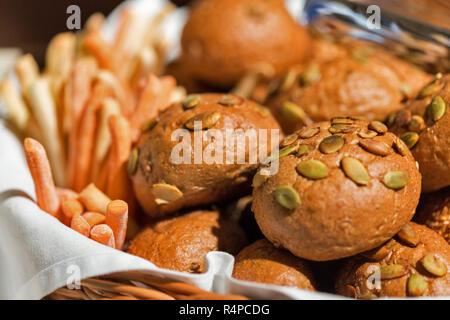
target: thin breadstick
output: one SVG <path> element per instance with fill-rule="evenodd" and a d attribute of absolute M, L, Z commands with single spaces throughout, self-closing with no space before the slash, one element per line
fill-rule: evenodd
<path fill-rule="evenodd" d="M 113 94 L 118 101 L 120 105 L 123 115 L 128 116 L 133 112 L 135 104 L 134 98 L 130 89 L 128 83 L 120 80 L 110 71 L 105 70 L 101 70 L 97 75 L 97 79 L 107 86 L 111 88 Z"/>
<path fill-rule="evenodd" d="M 90 53 L 92 53 L 97 60 L 99 64 L 102 69 L 107 69 L 115 72 L 117 65 L 115 55 L 115 53 L 111 45 L 104 39 L 99 31 L 96 32 L 92 32 L 86 35 L 83 41 L 84 45 Z"/>
<path fill-rule="evenodd" d="M 141 78 L 144 77 L 150 73 L 156 71 L 158 63 L 158 54 L 152 46 L 147 46 L 142 49 L 134 58 L 133 56 L 133 63 L 130 65 L 129 78 L 133 88 L 136 86 Z"/>
<path fill-rule="evenodd" d="M 170 14 L 178 8 L 172 3 L 168 2 L 164 7 L 154 18 L 149 21 L 146 32 L 145 37 L 142 42 L 143 45 L 152 44 L 154 43 L 155 39 L 155 35 L 158 34 L 158 29 L 166 18 Z"/>
<path fill-rule="evenodd" d="M 92 181 L 96 181 L 99 175 L 100 169 L 103 164 L 104 164 L 108 150 L 111 144 L 111 138 L 108 120 L 111 115 L 120 115 L 120 106 L 116 99 L 108 98 L 103 101 L 100 112 L 100 118 L 97 126 L 98 128 L 96 136 L 95 149 L 93 157 L 92 166 L 92 173 L 91 177 Z"/>
<path fill-rule="evenodd" d="M 105 17 L 102 13 L 98 12 L 93 14 L 87 19 L 87 20 L 84 27 L 84 31 L 88 33 L 91 32 L 100 32 L 103 26 L 105 21 Z"/>
<path fill-rule="evenodd" d="M 100 224 L 93 227 L 92 228 L 90 234 L 91 239 L 92 239 L 102 244 L 110 247 L 115 248 L 115 242 L 113 230 L 107 225 L 105 224 Z"/>
<path fill-rule="evenodd" d="M 79 197 L 80 200 L 85 206 L 89 211 L 102 213 L 102 214 L 106 215 L 106 209 L 108 204 L 111 200 L 101 191 L 93 184 L 89 184 L 85 189 L 80 192 Z"/>
<path fill-rule="evenodd" d="M 91 58 L 83 58 L 76 62 L 71 76 L 69 77 L 64 89 L 64 104 L 63 127 L 63 132 L 68 135 L 67 155 L 68 159 L 67 170 L 67 185 L 73 187 L 76 174 L 77 153 L 79 128 L 82 116 L 88 100 L 91 95 L 92 88 L 92 84 L 97 68 L 96 62 Z"/>
<path fill-rule="evenodd" d="M 97 69 L 96 63 L 94 59 L 85 57 L 87 58 L 82 58 L 75 62 L 72 72 L 64 88 L 64 104 L 63 127 L 63 132 L 67 134 L 69 132 L 74 129 L 80 118 L 84 107 L 90 95 L 92 82 Z"/>
<path fill-rule="evenodd" d="M 91 227 L 91 228 L 99 224 L 103 224 L 105 221 L 105 215 L 95 212 L 87 212 L 82 215 L 84 219 L 88 222 Z"/>
<path fill-rule="evenodd" d="M 114 200 L 109 203 L 107 207 L 106 218 L 106 224 L 111 227 L 113 231 L 115 240 L 115 248 L 121 250 L 125 239 L 127 227 L 128 215 L 128 207 L 127 203 L 121 200 Z"/>
<path fill-rule="evenodd" d="M 92 95 L 88 102 L 82 117 L 80 123 L 76 153 L 75 174 L 73 185 L 74 191 L 79 191 L 87 185 L 89 181 L 91 164 L 94 151 L 95 135 L 97 119 L 97 110 L 100 108 L 102 103 L 111 93 L 110 89 L 101 83 L 97 83 L 94 87 Z"/>
<path fill-rule="evenodd" d="M 70 189 L 56 187 L 56 191 L 61 204 L 62 203 L 67 200 L 73 199 L 77 199 L 79 194 Z"/>
<path fill-rule="evenodd" d="M 123 116 L 111 116 L 109 122 L 112 140 L 111 149 L 108 161 L 108 179 L 106 191 L 107 195 L 112 199 L 123 199 L 128 203 L 130 214 L 134 212 L 136 206 L 135 203 L 135 198 L 127 172 L 127 165 L 132 146 L 130 128 L 128 121 Z"/>
<path fill-rule="evenodd" d="M 71 222 L 70 227 L 74 230 L 78 232 L 87 237 L 89 237 L 90 233 L 90 226 L 86 220 L 79 214 L 75 214 L 72 219 Z"/>
<path fill-rule="evenodd" d="M 27 137 L 24 142 L 24 149 L 27 162 L 34 182 L 38 206 L 44 211 L 56 217 L 57 217 L 60 206 L 60 202 L 57 194 L 48 159 L 44 148 L 40 143 L 35 140 Z"/>
<path fill-rule="evenodd" d="M 69 74 L 71 70 L 73 64 L 75 51 L 76 41 L 76 35 L 70 32 L 64 32 L 56 35 L 50 42 L 47 48 L 46 55 L 46 73 L 53 77 L 59 77 L 66 78 Z"/>
<path fill-rule="evenodd" d="M 64 224 L 69 225 L 70 227 L 72 218 L 77 214 L 81 215 L 84 211 L 84 208 L 82 204 L 79 200 L 75 199 L 71 199 L 64 201 L 61 205 L 61 210 L 63 214 L 63 220 Z"/>
<path fill-rule="evenodd" d="M 176 85 L 176 82 L 174 78 L 170 76 L 165 76 L 159 79 L 151 73 L 148 78 L 146 86 L 142 94 L 137 107 L 130 120 L 131 125 L 133 142 L 136 142 L 140 135 L 142 124 L 147 120 L 156 116 L 158 112 L 166 108 L 170 103 L 171 94 Z"/>
<path fill-rule="evenodd" d="M 8 115 L 12 122 L 19 130 L 23 131 L 25 129 L 30 117 L 30 113 L 26 106 L 26 105 L 19 92 L 13 85 L 9 79 L 5 79 L 0 85 L 0 94 L 8 111 Z"/>
<path fill-rule="evenodd" d="M 177 86 L 177 87 L 173 89 L 170 96 L 170 100 L 169 104 L 172 105 L 170 104 L 178 103 L 184 101 L 187 95 L 187 93 L 186 89 L 182 86 Z"/>
<path fill-rule="evenodd" d="M 121 22 L 118 29 L 114 42 L 114 49 L 122 53 L 131 57 L 135 55 L 139 50 L 142 46 L 147 30 L 148 20 L 145 16 L 138 13 L 131 13 L 131 11 L 124 9 L 121 13 Z"/>
<path fill-rule="evenodd" d="M 65 168 L 64 153 L 61 138 L 59 134 L 58 127 L 55 105 L 51 94 L 47 80 L 41 77 L 34 80 L 29 86 L 29 97 L 32 110 L 38 121 L 42 131 L 43 141 L 48 153 L 57 185 L 61 187 L 65 187 Z"/>
<path fill-rule="evenodd" d="M 17 61 L 15 66 L 15 70 L 20 82 L 24 96 L 28 101 L 28 91 L 29 87 L 39 76 L 39 68 L 36 61 L 31 54 L 27 54 L 20 57 Z"/>

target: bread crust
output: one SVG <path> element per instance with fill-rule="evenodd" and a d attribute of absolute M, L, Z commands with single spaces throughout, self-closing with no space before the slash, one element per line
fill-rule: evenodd
<path fill-rule="evenodd" d="M 191 14 L 184 28 L 181 41 L 182 47 L 182 59 L 186 66 L 188 71 L 194 78 L 219 87 L 231 87 L 241 79 L 246 73 L 262 63 L 269 64 L 273 67 L 274 75 L 280 75 L 293 65 L 303 62 L 310 50 L 310 39 L 308 33 L 291 17 L 282 0 L 265 1 L 261 0 L 202 0 L 196 2 L 192 9 Z"/>
<path fill-rule="evenodd" d="M 400 136 L 409 131 L 408 127 L 413 116 L 420 116 L 425 121 L 425 129 L 419 132 L 419 140 L 411 149 L 412 153 L 419 164 L 419 168 L 423 178 L 422 183 L 424 192 L 428 192 L 435 191 L 450 185 L 450 76 L 448 74 L 439 79 L 433 80 L 438 89 L 422 98 L 420 96 L 407 102 L 404 110 L 399 111 L 395 116 L 391 130 Z M 445 105 L 445 112 L 439 120 L 435 121 L 431 120 L 428 113 L 428 109 L 433 99 L 438 96 L 441 97 Z"/>
<path fill-rule="evenodd" d="M 285 250 L 275 248 L 270 242 L 265 239 L 261 239 L 246 247 L 235 257 L 235 263 L 232 276 L 237 279 L 248 281 L 285 286 L 290 286 L 314 291 L 314 279 L 310 267 L 307 262 L 294 256 Z"/>
<path fill-rule="evenodd" d="M 226 96 L 236 98 L 239 104 L 234 106 L 224 106 L 218 102 L 225 96 L 220 94 L 202 94 L 200 103 L 193 108 L 185 109 L 181 103 L 174 104 L 159 115 L 157 124 L 149 131 L 142 136 L 137 146 L 139 153 L 137 170 L 131 177 L 136 197 L 144 211 L 149 215 L 156 218 L 167 216 L 185 207 L 191 207 L 226 201 L 240 196 L 250 191 L 251 179 L 258 166 L 248 161 L 250 153 L 258 155 L 258 150 L 250 149 L 247 142 L 246 157 L 245 164 L 238 164 L 236 159 L 232 164 L 225 164 L 226 145 L 223 146 L 223 164 L 208 164 L 204 162 L 196 163 L 194 158 L 195 146 L 194 132 L 190 131 L 191 140 L 190 163 L 179 163 L 173 162 L 171 156 L 175 146 L 181 142 L 172 140 L 172 135 L 175 130 L 184 129 L 186 122 L 194 116 L 211 113 L 218 113 L 220 118 L 211 129 L 215 129 L 221 132 L 225 140 L 227 130 L 243 129 L 244 133 L 247 129 L 255 129 L 259 137 L 259 129 L 268 129 L 267 152 L 277 145 L 279 141 L 270 141 L 270 129 L 279 130 L 279 126 L 268 110 L 252 102 L 230 95 Z M 154 186 L 161 183 L 175 187 L 180 190 L 182 196 L 168 203 L 158 204 L 153 191 Z M 203 151 L 212 142 L 203 140 Z"/>
<path fill-rule="evenodd" d="M 252 209 L 256 220 L 262 232 L 275 246 L 285 248 L 298 257 L 310 260 L 321 261 L 338 259 L 354 255 L 378 246 L 396 234 L 412 218 L 418 203 L 421 189 L 420 176 L 413 158 L 407 147 L 404 157 L 393 148 L 393 144 L 399 140 L 394 134 L 387 132 L 371 139 L 385 144 L 389 150 L 387 156 L 381 156 L 365 150 L 359 143 L 362 139 L 358 132 L 367 130 L 369 121 L 353 120 L 354 132 L 340 134 L 344 140 L 344 144 L 338 152 L 324 154 L 317 148 L 323 139 L 332 135 L 329 131 L 331 122 L 320 122 L 297 133 L 301 135 L 314 127 L 319 127 L 321 131 L 310 139 L 298 139 L 296 143 L 309 146 L 311 152 L 299 158 L 295 153 L 280 159 L 278 173 L 268 178 L 262 185 L 253 189 Z M 366 169 L 369 176 L 367 185 L 359 185 L 347 176 L 342 169 L 342 161 L 344 157 L 351 157 L 359 160 Z M 310 160 L 320 160 L 328 169 L 328 176 L 322 179 L 314 180 L 300 175 L 296 169 L 297 164 Z M 276 199 L 274 191 L 281 186 L 290 186 L 295 189 L 302 203 L 292 210 L 284 208 Z M 389 171 L 405 171 L 411 178 L 404 188 L 397 190 L 389 188 L 383 183 L 384 177 Z"/>
<path fill-rule="evenodd" d="M 448 296 L 450 293 L 450 275 L 448 271 L 450 268 L 450 246 L 441 236 L 424 226 L 410 222 L 409 224 L 417 235 L 420 241 L 418 245 L 414 247 L 407 245 L 396 237 L 390 240 L 376 251 L 385 251 L 386 255 L 383 259 L 366 258 L 373 257 L 373 253 L 367 253 L 356 256 L 349 259 L 343 264 L 336 281 L 336 293 L 342 295 L 358 298 L 367 299 L 379 297 L 401 297 L 412 296 L 408 289 L 408 281 L 412 275 L 420 275 L 427 283 L 427 289 L 419 296 Z M 368 288 L 367 280 L 372 272 L 370 268 L 382 267 L 395 264 L 404 266 L 407 271 L 402 275 L 396 278 L 381 280 L 379 289 L 374 285 L 372 289 Z M 433 255 L 441 260 L 445 264 L 447 271 L 444 276 L 434 276 L 424 269 L 421 260 L 428 254 Z"/>
<path fill-rule="evenodd" d="M 153 262 L 156 266 L 172 270 L 195 273 L 202 273 L 206 271 L 205 257 L 208 252 L 215 251 L 224 251 L 235 255 L 247 242 L 244 232 L 236 222 L 221 216 L 217 211 L 196 211 L 186 215 L 159 222 L 139 234 L 132 242 L 127 252 Z"/>
<path fill-rule="evenodd" d="M 297 69 L 297 80 L 292 82 L 292 86 L 278 91 L 273 97 L 268 100 L 267 104 L 287 134 L 291 133 L 303 127 L 305 123 L 290 124 L 288 119 L 283 118 L 283 104 L 287 101 L 293 102 L 303 109 L 307 116 L 314 121 L 325 121 L 337 116 L 363 116 L 367 119 L 384 121 L 390 113 L 400 110 L 404 99 L 415 96 L 422 86 L 430 79 L 429 75 L 419 70 L 415 67 L 401 60 L 384 50 L 362 43 L 339 44 L 326 42 L 322 40 L 314 40 L 314 53 L 311 59 L 302 67 Z"/>

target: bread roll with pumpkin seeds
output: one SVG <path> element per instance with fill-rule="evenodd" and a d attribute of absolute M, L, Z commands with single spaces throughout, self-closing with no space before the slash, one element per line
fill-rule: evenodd
<path fill-rule="evenodd" d="M 295 68 L 286 73 L 279 86 L 265 104 L 270 108 L 286 133 L 291 133 L 309 124 L 305 117 L 316 121 L 329 120 L 334 117 L 346 115 L 361 116 L 370 120 L 384 120 L 389 114 L 402 108 L 401 102 L 406 98 L 414 96 L 418 91 L 430 78 L 428 74 L 401 60 L 384 50 L 366 43 L 354 42 L 347 44 L 326 44 L 319 40 L 315 40 L 315 51 L 311 59 L 301 69 Z M 327 55 L 322 51 L 328 48 L 331 53 Z M 336 51 L 329 48 L 341 49 Z M 296 77 L 290 73 L 297 73 Z M 289 77 L 294 80 L 288 82 Z"/>
<path fill-rule="evenodd" d="M 420 176 L 413 157 L 402 141 L 392 133 L 387 132 L 386 126 L 376 121 L 370 122 L 349 117 L 340 117 L 328 122 L 321 122 L 296 132 L 283 140 L 281 145 L 278 174 L 265 177 L 261 168 L 254 177 L 254 184 L 252 208 L 257 222 L 264 235 L 276 246 L 285 248 L 298 257 L 318 261 L 334 260 L 354 255 L 380 245 L 394 235 L 412 218 L 418 203 L 421 189 Z"/>
<path fill-rule="evenodd" d="M 159 222 L 139 234 L 132 242 L 128 250 L 128 253 L 139 256 L 152 262 L 159 267 L 179 271 L 195 273 L 202 273 L 206 271 L 206 263 L 205 259 L 208 252 L 215 251 L 224 251 L 234 255 L 247 244 L 245 234 L 236 221 L 215 211 L 195 211 L 183 216 L 177 217 Z"/>
<path fill-rule="evenodd" d="M 441 236 L 428 228 L 411 222 L 406 225 L 395 237 L 380 247 L 353 257 L 344 262 L 336 280 L 336 294 L 362 299 L 371 299 L 381 297 L 407 297 L 450 296 L 450 246 Z"/>
<path fill-rule="evenodd" d="M 242 195 L 250 191 L 251 180 L 258 166 L 260 150 L 265 157 L 279 143 L 279 139 L 272 139 L 271 128 L 279 134 L 279 126 L 268 110 L 253 102 L 248 101 L 231 94 L 204 94 L 190 96 L 182 103 L 175 104 L 162 111 L 137 144 L 137 165 L 129 165 L 135 169 L 130 172 L 136 197 L 145 212 L 155 218 L 167 216 L 183 208 L 222 202 Z M 240 136 L 238 131 L 242 133 L 254 131 L 254 144 L 249 143 L 250 139 L 245 140 L 245 160 L 238 164 L 238 157 L 231 152 L 237 152 L 236 138 Z M 266 129 L 268 133 L 262 132 L 263 136 L 267 137 L 267 143 L 259 143 L 260 133 L 259 129 Z M 227 164 L 228 154 L 232 155 L 231 163 Z M 196 121 L 201 121 L 199 128 L 195 128 Z M 229 131 L 231 139 L 226 138 Z M 223 139 L 215 136 L 221 135 Z M 205 154 L 210 156 L 206 159 Z"/>
<path fill-rule="evenodd" d="M 450 243 L 450 187 L 448 187 L 438 191 L 422 194 L 414 220 L 419 223 L 427 225 L 429 227 L 445 238 L 448 243 Z"/>
<path fill-rule="evenodd" d="M 235 257 L 235 262 L 232 276 L 236 279 L 275 285 L 288 286 L 314 291 L 314 278 L 308 262 L 294 256 L 287 251 L 274 247 L 270 242 L 265 239 L 261 239 L 246 247 Z"/>
<path fill-rule="evenodd" d="M 188 20 L 184 28 L 181 41 L 182 49 L 182 62 L 194 78 L 218 87 L 230 88 L 235 84 L 247 73 L 262 63 L 267 63 L 272 66 L 275 75 L 280 75 L 290 67 L 302 62 L 309 54 L 310 39 L 307 31 L 293 19 L 287 10 L 282 0 L 248 0 L 244 1 L 236 0 L 200 0 L 195 2 Z"/>
<path fill-rule="evenodd" d="M 443 76 L 439 73 L 435 78 L 420 91 L 416 99 L 407 102 L 405 109 L 400 110 L 389 117 L 388 122 L 390 129 L 401 137 L 410 148 L 413 155 L 418 162 L 420 171 L 422 175 L 422 183 L 423 191 L 428 192 L 440 189 L 450 185 L 450 74 Z"/>

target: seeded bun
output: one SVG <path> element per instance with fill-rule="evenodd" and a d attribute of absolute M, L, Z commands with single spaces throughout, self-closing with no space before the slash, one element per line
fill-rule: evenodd
<path fill-rule="evenodd" d="M 363 116 L 369 120 L 384 120 L 389 114 L 402 108 L 402 100 L 417 93 L 420 87 L 428 81 L 429 76 L 411 65 L 396 58 L 385 51 L 365 44 L 357 43 L 342 45 L 315 40 L 315 53 L 309 63 L 301 69 L 292 69 L 281 79 L 280 84 L 272 98 L 268 100 L 267 104 L 287 134 L 291 133 L 310 123 L 304 118 L 316 121 L 329 120 L 334 117 L 344 115 Z"/>
<path fill-rule="evenodd" d="M 286 9 L 282 0 L 249 0 L 245 1 L 235 0 L 200 0 L 195 3 L 190 16 L 184 28 L 181 41 L 182 47 L 182 59 L 191 74 L 197 79 L 221 87 L 231 87 L 241 79 L 246 73 L 262 63 L 269 63 L 273 68 L 274 73 L 279 75 L 287 70 L 291 66 L 302 62 L 309 53 L 309 46 L 310 40 L 307 33 L 291 16 Z"/>
<path fill-rule="evenodd" d="M 238 253 L 240 249 L 247 244 L 244 232 L 235 221 L 220 216 L 219 212 L 213 211 L 197 211 L 186 215 L 159 222 L 139 234 L 132 242 L 128 250 L 128 253 L 141 257 L 150 261 L 159 267 L 179 271 L 195 273 L 201 273 L 205 272 L 205 260 L 207 252 L 216 251 L 223 251 L 233 254 Z"/>
<path fill-rule="evenodd" d="M 258 160 L 252 164 L 248 155 L 258 157 L 259 152 L 253 148 L 249 151 L 249 142 L 246 143 L 245 164 L 238 164 L 235 156 L 231 164 L 226 164 L 225 158 L 228 150 L 233 150 L 226 140 L 226 130 L 242 129 L 244 131 L 254 128 L 259 137 L 259 129 L 279 129 L 278 125 L 268 110 L 256 104 L 233 95 L 204 94 L 195 96 L 189 96 L 184 103 L 174 104 L 159 115 L 156 122 L 142 137 L 138 143 L 136 151 L 137 155 L 137 164 L 135 172 L 130 172 L 136 197 L 145 212 L 153 217 L 163 217 L 175 212 L 184 207 L 191 207 L 226 201 L 244 194 L 250 191 L 251 180 L 258 166 Z M 192 126 L 195 120 L 201 120 L 205 129 L 197 131 L 201 140 L 201 133 L 215 135 L 210 129 L 217 129 L 222 134 L 224 142 L 223 153 L 219 164 L 207 164 L 203 156 L 206 152 L 208 146 L 212 146 L 211 141 L 203 140 L 203 149 L 196 153 L 194 132 Z M 272 141 L 268 132 L 267 152 L 277 145 L 279 141 Z M 183 136 L 177 141 L 177 129 L 184 129 L 187 137 Z M 183 155 L 189 163 L 173 161 L 172 155 L 177 156 L 182 161 Z M 184 141 L 191 150 L 186 150 L 186 154 L 180 149 Z M 194 153 L 201 154 L 203 159 L 194 158 Z M 191 142 L 187 140 L 190 136 Z"/>
<path fill-rule="evenodd" d="M 236 256 L 235 263 L 232 276 L 237 279 L 242 280 L 284 286 L 290 286 L 308 290 L 314 290 L 312 273 L 307 262 L 294 256 L 288 252 L 274 247 L 270 242 L 265 239 L 261 239 L 246 247 Z"/>
<path fill-rule="evenodd" d="M 320 122 L 288 136 L 282 141 L 281 146 L 278 172 L 270 176 L 264 176 L 263 167 L 254 177 L 253 201 L 252 208 L 257 222 L 262 232 L 275 246 L 285 248 L 298 257 L 310 260 L 321 261 L 332 260 L 350 256 L 377 247 L 397 233 L 412 217 L 419 200 L 421 187 L 419 173 L 412 155 L 401 140 L 393 134 L 388 132 L 386 126 L 376 121 L 371 122 L 346 118 L 336 118 L 329 122 Z"/>
<path fill-rule="evenodd" d="M 421 197 L 414 220 L 429 227 L 445 238 L 448 243 L 450 243 L 450 186 L 441 190 L 435 192 L 424 194 Z"/>
<path fill-rule="evenodd" d="M 424 226 L 413 223 L 408 223 L 397 236 L 378 248 L 351 258 L 344 263 L 336 281 L 336 294 L 363 299 L 371 299 L 379 297 L 434 296 L 450 296 L 450 275 L 448 271 L 450 267 L 450 246 L 441 236 Z"/>
<path fill-rule="evenodd" d="M 441 76 L 439 74 L 433 81 L 425 86 L 419 93 L 416 99 L 410 101 L 406 104 L 406 108 L 396 113 L 392 114 L 389 118 L 390 129 L 401 137 L 410 146 L 412 153 L 419 164 L 419 168 L 422 175 L 422 179 L 423 191 L 428 192 L 440 189 L 450 185 L 450 79 L 450 75 Z"/>

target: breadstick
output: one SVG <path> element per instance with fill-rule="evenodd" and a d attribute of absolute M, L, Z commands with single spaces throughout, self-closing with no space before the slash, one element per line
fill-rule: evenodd
<path fill-rule="evenodd" d="M 49 162 L 44 148 L 40 143 L 35 140 L 27 137 L 24 142 L 24 149 L 27 162 L 34 182 L 38 206 L 44 211 L 56 217 L 57 217 L 60 206 L 60 202 L 56 190 L 51 171 Z"/>
<path fill-rule="evenodd" d="M 100 32 L 102 27 L 103 27 L 105 20 L 105 16 L 101 13 L 98 12 L 93 14 L 87 19 L 84 29 L 86 33 L 94 32 Z"/>
<path fill-rule="evenodd" d="M 70 227 L 74 230 L 84 235 L 84 236 L 89 237 L 90 233 L 90 226 L 86 220 L 79 214 L 78 213 L 73 216 Z"/>
<path fill-rule="evenodd" d="M 36 118 L 39 122 L 40 127 L 42 131 L 43 141 L 48 153 L 52 167 L 56 183 L 61 187 L 65 187 L 65 164 L 62 143 L 58 130 L 58 126 L 55 105 L 48 84 L 47 79 L 40 77 L 32 82 L 29 86 L 29 97 L 32 110 Z"/>
<path fill-rule="evenodd" d="M 132 146 L 130 128 L 128 121 L 123 116 L 112 116 L 109 122 L 111 131 L 112 143 L 107 165 L 108 173 L 108 178 L 106 192 L 111 199 L 124 199 L 128 204 L 130 213 L 134 212 L 135 206 L 135 198 L 127 172 L 127 165 Z"/>
<path fill-rule="evenodd" d="M 35 60 L 31 54 L 26 54 L 19 58 L 16 63 L 15 67 L 15 71 L 19 79 L 22 89 L 22 91 L 27 101 L 29 102 L 28 97 L 29 92 L 28 91 L 29 87 L 39 76 L 39 68 Z"/>
<path fill-rule="evenodd" d="M 29 120 L 30 116 L 29 110 L 27 109 L 26 105 L 19 92 L 13 85 L 9 79 L 5 79 L 0 85 L 0 94 L 8 111 L 8 115 L 12 122 L 18 129 L 22 131 L 26 129 L 26 126 Z"/>
<path fill-rule="evenodd" d="M 74 59 L 75 50 L 76 42 L 76 35 L 70 32 L 64 32 L 56 35 L 50 42 L 47 48 L 46 55 L 46 73 L 53 77 L 58 78 L 60 77 L 65 78 L 68 76 L 71 70 Z"/>
<path fill-rule="evenodd" d="M 88 222 L 91 227 L 91 228 L 99 224 L 101 224 L 105 222 L 105 215 L 101 214 L 102 213 L 91 212 L 87 212 L 82 215 L 84 219 Z"/>
<path fill-rule="evenodd" d="M 159 79 L 151 73 L 148 78 L 146 86 L 139 101 L 138 105 L 130 120 L 132 129 L 132 137 L 134 143 L 139 137 L 142 124 L 147 120 L 156 116 L 158 112 L 162 110 L 168 106 L 170 102 L 171 94 L 176 85 L 176 82 L 174 78 L 170 76 L 165 76 Z"/>
<path fill-rule="evenodd" d="M 113 231 L 115 240 L 115 245 L 116 249 L 122 250 L 121 249 L 125 239 L 127 227 L 128 215 L 128 207 L 127 203 L 121 200 L 114 200 L 109 203 L 107 207 L 106 218 L 106 224 L 111 227 Z"/>
<path fill-rule="evenodd" d="M 84 211 L 84 208 L 82 204 L 79 200 L 75 199 L 70 199 L 63 202 L 62 202 L 61 206 L 61 210 L 63 214 L 63 220 L 64 224 L 70 226 L 72 218 L 77 214 L 81 215 Z"/>
<path fill-rule="evenodd" d="M 77 199 L 78 198 L 78 194 L 72 190 L 70 189 L 56 187 L 56 191 L 61 204 L 62 203 L 67 200 L 73 199 Z"/>
<path fill-rule="evenodd" d="M 92 239 L 100 243 L 110 247 L 115 248 L 115 242 L 114 235 L 112 230 L 108 225 L 104 224 L 100 224 L 93 227 L 92 228 L 90 234 L 91 239 Z"/>
<path fill-rule="evenodd" d="M 108 204 L 111 200 L 101 191 L 93 184 L 91 182 L 85 189 L 80 192 L 79 197 L 80 200 L 85 206 L 89 211 L 101 213 L 105 215 L 106 213 L 106 209 Z"/>
<path fill-rule="evenodd" d="M 110 89 L 105 86 L 101 83 L 97 83 L 94 88 L 91 98 L 88 102 L 80 122 L 76 153 L 75 173 L 73 185 L 74 191 L 79 191 L 87 185 L 89 181 L 91 164 L 94 151 L 95 133 L 96 129 L 97 115 L 96 116 L 97 111 L 101 106 L 102 101 L 110 95 Z"/>
<path fill-rule="evenodd" d="M 108 98 L 103 101 L 101 108 L 100 114 L 100 118 L 98 122 L 98 128 L 96 136 L 95 149 L 92 164 L 92 173 L 91 177 L 92 181 L 96 181 L 99 175 L 100 169 L 102 165 L 104 165 L 108 150 L 111 144 L 111 137 L 108 122 L 109 117 L 113 115 L 120 115 L 120 108 L 119 104 L 116 99 Z"/>

